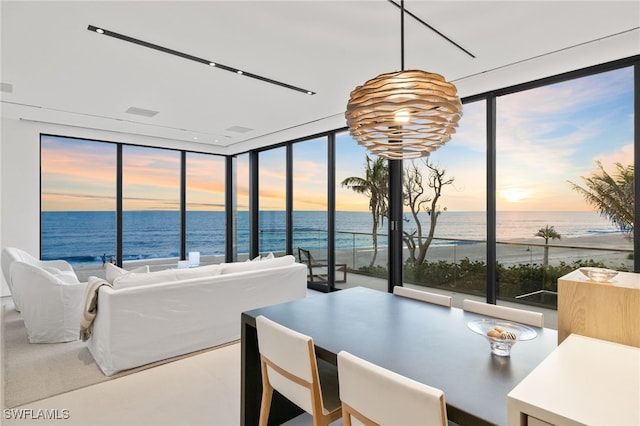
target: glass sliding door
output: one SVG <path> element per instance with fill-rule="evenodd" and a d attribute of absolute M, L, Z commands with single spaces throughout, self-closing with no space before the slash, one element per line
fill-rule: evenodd
<path fill-rule="evenodd" d="M 447 291 L 453 291 L 482 296 L 486 295 L 486 102 L 479 101 L 463 104 L 463 117 L 456 132 L 448 143 L 425 158 L 404 161 L 404 200 L 405 208 L 403 230 L 405 236 L 404 261 L 404 282 L 409 285 L 426 286 Z"/>
<path fill-rule="evenodd" d="M 328 245 L 328 226 L 327 173 L 328 167 L 327 160 L 327 137 L 299 142 L 292 145 L 293 155 L 293 247 L 294 255 L 299 257 L 299 249 L 308 250 L 315 259 L 326 261 Z M 327 284 L 326 279 L 327 269 L 318 269 L 318 274 L 313 279 L 323 285 Z M 300 261 L 305 261 L 304 255 Z"/>
<path fill-rule="evenodd" d="M 104 277 L 103 263 L 115 259 L 116 249 L 116 144 L 79 139 L 41 135 L 41 251 L 40 255 L 43 260 L 65 259 L 72 264 L 81 278 L 92 275 Z M 39 253 L 31 253 L 37 257 Z"/>
<path fill-rule="evenodd" d="M 224 261 L 225 247 L 225 161 L 224 157 L 207 154 L 186 153 L 186 252 L 200 252 L 200 264 L 220 263 Z"/>
<path fill-rule="evenodd" d="M 123 186 L 123 262 L 157 259 L 152 263 L 165 264 L 175 263 L 180 255 L 181 230 L 180 225 L 180 192 L 181 170 L 180 151 L 125 145 L 123 149 L 123 168 L 122 172 Z"/>
<path fill-rule="evenodd" d="M 557 278 L 581 266 L 597 266 L 621 270 L 633 270 L 633 246 L 627 230 L 629 222 L 633 227 L 633 170 L 634 158 L 633 135 L 633 68 L 623 68 L 499 97 L 497 103 L 497 247 L 499 298 L 553 308 L 557 306 Z M 604 202 L 594 204 L 597 198 Z"/>
<path fill-rule="evenodd" d="M 336 259 L 337 264 L 346 263 L 349 269 L 375 278 L 363 281 L 361 285 L 387 290 L 387 230 L 386 211 L 388 187 L 388 169 L 386 160 L 380 160 L 361 146 L 346 132 L 336 133 Z M 372 203 L 372 190 L 379 202 Z M 340 288 L 341 284 L 335 286 Z"/>

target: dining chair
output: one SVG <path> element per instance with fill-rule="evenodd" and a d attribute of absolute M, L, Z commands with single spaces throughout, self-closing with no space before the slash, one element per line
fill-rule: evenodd
<path fill-rule="evenodd" d="M 314 344 L 312 338 L 292 330 L 261 315 L 256 318 L 256 324 L 259 350 L 260 354 L 263 388 L 259 422 L 259 426 L 266 426 L 268 421 L 272 397 L 274 389 L 312 416 L 314 426 L 327 425 L 340 418 L 342 414 L 338 390 L 337 367 L 325 361 L 316 359 Z"/>
<path fill-rule="evenodd" d="M 365 360 L 345 351 L 340 351 L 337 356 L 338 372 L 340 387 L 340 398 L 342 402 L 342 408 L 343 426 L 352 426 L 352 418 L 365 425 L 402 425 L 406 426 L 421 425 L 448 425 L 444 392 L 434 387 L 418 382 Z"/>
<path fill-rule="evenodd" d="M 502 319 L 509 320 L 538 327 L 544 327 L 544 317 L 543 313 L 502 306 L 466 299 L 463 302 L 463 310 Z"/>
<path fill-rule="evenodd" d="M 448 296 L 430 292 L 408 288 L 403 286 L 394 286 L 393 294 L 399 296 L 414 299 L 430 303 L 444 306 L 451 307 L 452 303 L 452 298 Z"/>

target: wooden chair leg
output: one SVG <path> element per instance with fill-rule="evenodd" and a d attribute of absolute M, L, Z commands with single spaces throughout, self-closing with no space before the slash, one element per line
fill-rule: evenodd
<path fill-rule="evenodd" d="M 267 426 L 268 422 L 273 393 L 273 388 L 270 384 L 266 372 L 266 366 L 263 360 L 262 362 L 262 386 L 263 388 L 261 401 L 259 421 L 259 426 Z"/>

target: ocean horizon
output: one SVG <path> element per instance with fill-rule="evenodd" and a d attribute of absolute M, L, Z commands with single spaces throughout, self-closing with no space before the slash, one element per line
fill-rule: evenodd
<path fill-rule="evenodd" d="M 41 256 L 43 260 L 64 259 L 76 266 L 102 263 L 102 255 L 108 259 L 115 256 L 115 212 L 93 211 L 47 211 L 41 213 Z M 176 211 L 124 211 L 123 216 L 123 255 L 124 261 L 178 257 L 180 244 L 180 213 Z M 497 213 L 497 241 L 534 238 L 536 232 L 547 225 L 553 226 L 563 239 L 583 236 L 621 233 L 618 229 L 596 212 L 574 211 L 525 212 L 506 211 Z M 200 251 L 202 255 L 224 255 L 225 212 L 187 211 L 186 222 L 187 251 Z M 439 216 L 435 233 L 435 238 L 457 240 L 456 244 L 486 241 L 486 212 L 458 212 L 446 211 Z M 354 212 L 336 211 L 336 249 L 371 248 L 372 217 L 370 212 Z M 327 249 L 327 211 L 295 211 L 293 215 L 293 235 L 294 247 L 304 247 L 312 250 Z M 261 211 L 259 221 L 260 252 L 264 253 L 285 251 L 285 211 Z M 237 214 L 237 250 L 240 255 L 248 252 L 248 212 L 242 211 Z M 379 229 L 378 245 L 386 246 L 387 220 Z M 404 231 L 412 231 L 416 227 L 408 220 L 410 215 L 405 213 Z M 428 229 L 429 216 L 425 212 L 421 217 L 423 230 Z M 432 244 L 450 244 L 453 242 L 439 240 Z"/>

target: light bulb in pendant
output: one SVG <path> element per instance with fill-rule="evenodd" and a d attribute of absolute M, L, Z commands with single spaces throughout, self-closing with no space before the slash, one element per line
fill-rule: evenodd
<path fill-rule="evenodd" d="M 409 111 L 405 110 L 400 110 L 395 113 L 395 121 L 401 123 L 406 123 L 410 121 L 410 115 Z"/>

